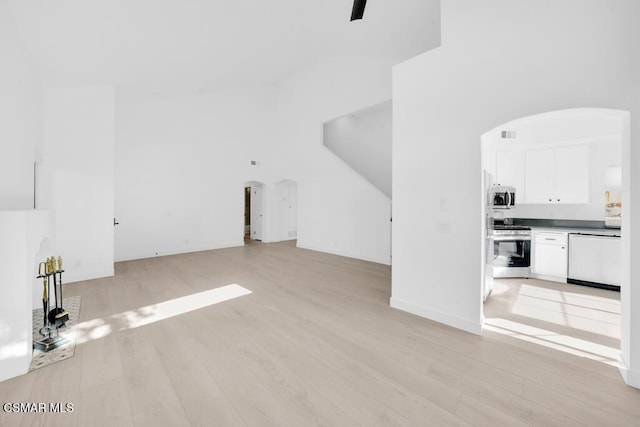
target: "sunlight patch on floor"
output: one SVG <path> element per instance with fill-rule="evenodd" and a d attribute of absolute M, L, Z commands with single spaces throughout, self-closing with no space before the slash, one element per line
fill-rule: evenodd
<path fill-rule="evenodd" d="M 492 287 L 491 296 L 495 297 L 496 296 L 504 293 L 509 291 L 509 286 L 499 281 L 494 281 L 492 285 Z"/>
<path fill-rule="evenodd" d="M 620 338 L 620 308 L 619 301 L 608 298 L 543 288 L 522 284 L 511 309 L 511 313 L 532 318 L 589 332 L 618 339 Z"/>
<path fill-rule="evenodd" d="M 182 297 L 128 311 L 117 315 L 126 324 L 120 330 L 132 329 L 162 320 L 163 320 L 212 305 L 252 293 L 249 290 L 236 284 L 232 284 L 226 286 Z"/>
<path fill-rule="evenodd" d="M 228 285 L 146 306 L 116 314 L 104 319 L 94 319 L 79 323 L 77 343 L 80 344 L 91 340 L 103 338 L 114 331 L 122 331 L 136 328 L 167 319 L 253 293 L 251 291 L 237 284 Z"/>
<path fill-rule="evenodd" d="M 498 318 L 486 318 L 484 324 L 484 329 L 490 331 L 513 337 L 525 341 L 544 346 L 578 356 L 587 358 L 605 363 L 616 367 L 619 354 L 618 349 L 576 338 L 524 324 Z"/>
<path fill-rule="evenodd" d="M 620 304 L 619 300 L 600 296 L 581 293 L 568 290 L 556 290 L 522 283 L 518 285 L 519 287 L 518 295 L 539 298 L 587 308 L 605 312 L 614 313 L 619 315 L 620 311 Z M 566 286 L 578 286 L 576 285 L 563 285 Z"/>

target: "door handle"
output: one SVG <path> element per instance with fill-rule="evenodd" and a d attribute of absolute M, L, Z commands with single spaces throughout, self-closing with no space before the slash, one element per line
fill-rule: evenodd
<path fill-rule="evenodd" d="M 114 216 L 113 223 L 114 226 L 119 225 L 119 221 L 118 223 L 116 219 Z"/>

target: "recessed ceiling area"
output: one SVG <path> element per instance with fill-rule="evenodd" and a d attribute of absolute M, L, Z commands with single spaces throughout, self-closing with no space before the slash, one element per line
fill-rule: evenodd
<path fill-rule="evenodd" d="M 346 0 L 324 0 L 316 3 L 296 0 L 246 0 L 242 1 L 200 0 L 153 0 L 89 2 L 82 0 L 9 0 L 11 10 L 20 32 L 47 87 L 113 84 L 158 96 L 170 96 L 216 90 L 226 87 L 269 85 L 276 82 L 298 67 L 318 57 L 335 56 L 388 57 L 401 61 L 437 46 L 440 42 L 440 0 L 421 0 L 369 1 L 363 20 L 349 22 L 353 2 Z"/>

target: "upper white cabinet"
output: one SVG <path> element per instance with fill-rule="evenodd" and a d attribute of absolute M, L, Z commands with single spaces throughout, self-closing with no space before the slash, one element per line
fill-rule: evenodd
<path fill-rule="evenodd" d="M 525 198 L 524 203 L 537 203 L 541 204 L 558 203 L 575 204 L 588 203 L 589 187 L 589 145 L 573 145 L 554 148 L 526 150 L 524 154 L 524 175 Z"/>
<path fill-rule="evenodd" d="M 537 150 L 529 150 L 525 152 L 524 168 L 525 172 L 525 191 L 526 195 L 524 203 L 550 203 L 552 200 L 552 193 L 555 197 L 555 149 L 539 149 Z"/>
<path fill-rule="evenodd" d="M 518 193 L 522 193 L 524 189 L 523 164 L 523 155 L 521 149 L 507 150 L 489 151 L 485 153 L 484 162 L 484 168 L 494 176 L 494 185 L 501 186 L 508 186 L 515 187 Z"/>
<path fill-rule="evenodd" d="M 494 179 L 493 186 L 497 185 L 497 182 L 495 182 L 496 174 L 497 176 L 496 169 L 496 152 L 492 150 L 483 152 L 482 163 L 483 161 L 483 169 L 487 171 L 491 174 Z"/>
<path fill-rule="evenodd" d="M 510 151 L 496 151 L 496 183 L 499 185 L 515 187 L 517 192 L 521 192 L 523 189 L 523 175 L 522 170 L 523 158 L 521 150 L 514 150 Z"/>
<path fill-rule="evenodd" d="M 589 203 L 589 146 L 585 145 L 576 145 L 572 146 L 560 147 L 556 149 L 556 193 L 557 201 L 561 203 Z"/>

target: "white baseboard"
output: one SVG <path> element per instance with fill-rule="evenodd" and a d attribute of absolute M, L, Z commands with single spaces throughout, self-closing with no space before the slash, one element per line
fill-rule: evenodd
<path fill-rule="evenodd" d="M 298 240 L 297 246 L 298 248 L 320 252 L 351 258 L 387 265 L 391 265 L 389 259 L 384 259 L 376 257 L 372 257 L 367 255 L 357 254 L 339 251 L 316 247 L 311 245 L 301 244 Z"/>
<path fill-rule="evenodd" d="M 619 355 L 618 360 L 618 369 L 626 384 L 632 387 L 640 389 L 640 372 L 634 371 L 628 369 L 626 364 L 621 355 Z"/>
<path fill-rule="evenodd" d="M 114 276 L 114 268 L 102 271 L 95 271 L 75 273 L 71 272 L 68 270 L 64 272 L 63 279 L 65 284 L 70 283 L 83 281 L 101 278 Z"/>
<path fill-rule="evenodd" d="M 536 273 L 532 272 L 531 274 L 531 278 L 539 279 L 543 280 L 552 281 L 560 283 L 567 283 L 567 278 L 565 277 L 550 276 Z"/>
<path fill-rule="evenodd" d="M 435 310 L 421 306 L 393 297 L 390 300 L 390 306 L 394 308 L 408 312 L 461 330 L 477 335 L 482 335 L 482 321 L 475 322 Z"/>
<path fill-rule="evenodd" d="M 156 253 L 148 253 L 144 254 L 120 257 L 116 258 L 115 262 L 120 262 L 151 258 L 159 257 L 163 256 L 176 255 L 197 252 L 235 247 L 240 247 L 244 245 L 244 241 L 240 242 L 236 242 L 223 244 L 210 245 L 206 246 L 182 249 L 163 250 Z"/>
<path fill-rule="evenodd" d="M 294 237 L 292 238 L 288 238 L 276 240 L 262 240 L 263 243 L 277 243 L 287 241 L 295 240 L 298 239 Z"/>
<path fill-rule="evenodd" d="M 0 372 L 0 382 L 28 373 L 32 357 L 31 356 L 31 351 L 29 351 L 28 355 L 17 357 L 11 358 L 2 361 L 3 366 Z"/>

